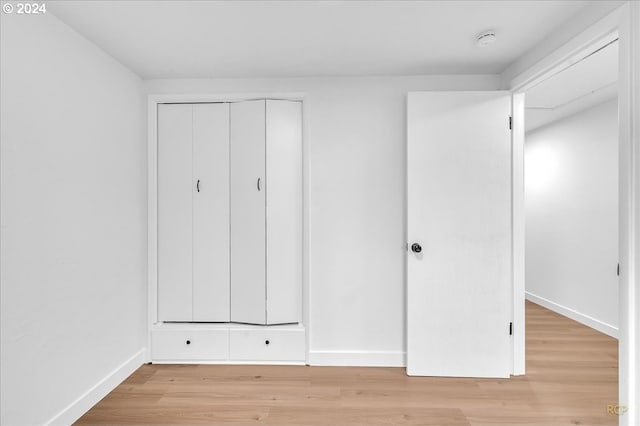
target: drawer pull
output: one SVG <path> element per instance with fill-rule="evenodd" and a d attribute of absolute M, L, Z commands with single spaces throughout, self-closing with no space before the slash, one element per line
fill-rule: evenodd
<path fill-rule="evenodd" d="M 186 344 L 189 345 L 191 344 L 191 341 L 190 340 L 186 340 Z"/>
<path fill-rule="evenodd" d="M 269 340 L 265 340 L 265 344 L 268 345 L 270 344 L 270 341 Z"/>

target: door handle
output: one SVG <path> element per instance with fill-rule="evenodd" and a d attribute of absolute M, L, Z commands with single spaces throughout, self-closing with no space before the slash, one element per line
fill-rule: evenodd
<path fill-rule="evenodd" d="M 260 191 L 261 191 L 260 184 L 261 178 L 259 177 L 257 181 L 257 190 Z"/>
<path fill-rule="evenodd" d="M 411 248 L 412 252 L 416 253 L 420 253 L 422 250 L 422 249 L 421 245 L 417 243 L 413 243 L 411 246 Z"/>
<path fill-rule="evenodd" d="M 200 191 L 199 187 L 200 181 L 198 178 L 196 186 L 197 190 L 197 192 L 201 192 Z"/>

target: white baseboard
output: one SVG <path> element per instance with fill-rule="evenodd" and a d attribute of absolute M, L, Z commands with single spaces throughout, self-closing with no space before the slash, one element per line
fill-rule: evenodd
<path fill-rule="evenodd" d="M 97 383 L 82 395 L 47 422 L 48 425 L 69 425 L 73 423 L 116 387 L 144 363 L 146 351 L 145 347 L 136 353 Z"/>
<path fill-rule="evenodd" d="M 404 351 L 310 351 L 309 356 L 309 364 L 313 366 L 355 366 L 378 367 L 406 367 L 406 359 Z"/>
<path fill-rule="evenodd" d="M 246 366 L 253 365 L 270 365 L 287 366 L 285 365 L 294 366 L 304 366 L 307 364 L 303 361 L 261 361 L 245 360 L 241 361 L 227 360 L 215 360 L 211 361 L 207 360 L 183 360 L 177 359 L 170 360 L 154 360 L 149 362 L 155 365 L 232 365 L 242 365 Z"/>
<path fill-rule="evenodd" d="M 611 337 L 618 338 L 618 328 L 570 308 L 547 299 L 525 291 L 526 299 L 532 302 L 542 306 L 550 310 L 567 317 L 580 323 L 603 333 Z"/>

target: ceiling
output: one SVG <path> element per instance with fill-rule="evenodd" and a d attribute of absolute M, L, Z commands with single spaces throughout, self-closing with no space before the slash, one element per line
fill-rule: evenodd
<path fill-rule="evenodd" d="M 510 64 L 593 2 L 575 0 L 559 1 L 298 1 L 81 1 L 48 1 L 48 10 L 128 67 L 144 78 L 289 77 L 316 76 L 457 74 L 500 73 Z M 486 29 L 495 30 L 498 38 L 496 44 L 483 48 L 475 47 L 475 37 Z"/>
<path fill-rule="evenodd" d="M 532 88 L 525 95 L 525 102 L 526 112 L 525 121 L 526 131 L 530 131 L 559 119 L 576 113 L 617 97 L 618 63 L 619 43 L 615 41 Z"/>

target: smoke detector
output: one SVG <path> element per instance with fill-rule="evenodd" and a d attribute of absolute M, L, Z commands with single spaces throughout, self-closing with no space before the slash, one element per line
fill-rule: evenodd
<path fill-rule="evenodd" d="M 483 32 L 477 36 L 476 43 L 477 47 L 484 47 L 495 43 L 497 39 L 495 32 L 496 31 L 490 30 Z"/>

